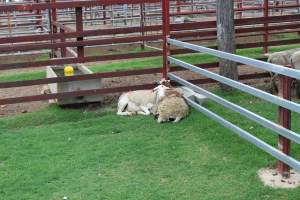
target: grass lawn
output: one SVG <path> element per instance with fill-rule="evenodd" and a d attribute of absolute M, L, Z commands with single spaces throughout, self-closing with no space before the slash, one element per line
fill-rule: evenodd
<path fill-rule="evenodd" d="M 162 66 L 162 57 L 152 57 L 150 58 L 144 58 L 131 60 L 127 61 L 117 62 L 102 64 L 97 64 L 89 68 L 94 72 L 101 72 L 116 71 L 134 69 L 142 69 L 152 67 L 158 67 Z M 44 71 L 37 71 L 33 72 L 24 72 L 18 73 L 11 75 L 0 75 L 0 82 L 12 81 L 25 80 L 30 80 L 42 78 L 46 75 Z M 187 54 L 185 55 L 179 55 L 174 57 L 176 57 L 193 64 L 198 64 L 203 63 L 214 62 L 218 60 L 214 57 L 206 54 Z M 247 49 L 237 50 L 237 54 L 249 57 L 255 58 L 262 57 L 263 52 L 261 48 L 250 48 L 252 49 Z M 300 45 L 288 45 L 275 47 L 270 48 L 270 52 L 275 52 L 295 48 L 299 48 Z M 139 52 L 136 48 L 133 52 Z M 146 47 L 145 51 L 150 51 Z M 43 55 L 40 59 L 44 59 Z"/>
<path fill-rule="evenodd" d="M 231 200 L 250 199 L 295 200 L 300 198 L 300 188 L 291 190 L 271 189 L 262 185 L 256 173 L 259 169 L 270 165 L 274 166 L 276 162 L 273 158 L 235 135 L 230 131 L 199 113 L 193 110 L 188 118 L 177 124 L 157 124 L 152 117 L 137 116 L 133 117 L 124 117 L 116 116 L 113 108 L 99 109 L 95 111 L 64 109 L 55 106 L 51 106 L 43 110 L 14 117 L 0 119 L 0 200 L 42 200 L 60 200 L 65 196 L 72 200 L 117 199 L 188 199 Z M 240 116 L 208 101 L 205 106 L 245 129 L 253 133 L 271 144 L 276 145 L 276 139 L 275 135 L 256 124 Z M 258 99 L 241 93 L 235 92 L 225 94 L 217 92 L 224 97 L 272 120 L 276 120 L 276 107 Z M 293 129 L 300 131 L 299 116 L 293 115 Z M 293 149 L 296 158 L 300 158 L 299 147 Z"/>

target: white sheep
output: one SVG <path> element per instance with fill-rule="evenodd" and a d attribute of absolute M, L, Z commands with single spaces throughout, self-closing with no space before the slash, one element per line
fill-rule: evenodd
<path fill-rule="evenodd" d="M 150 115 L 151 113 L 150 111 L 154 105 L 156 105 L 165 95 L 165 90 L 169 87 L 167 87 L 163 85 L 160 85 L 152 90 L 140 90 L 128 92 L 121 95 L 118 102 L 118 109 L 117 114 L 120 115 L 133 115 L 137 114 L 146 115 Z"/>
<path fill-rule="evenodd" d="M 295 48 L 297 49 L 292 49 L 284 51 L 277 52 L 269 54 L 267 54 L 265 55 L 269 57 L 268 58 L 267 62 L 283 66 L 289 66 L 293 67 L 292 62 L 291 64 L 292 55 L 300 51 L 300 48 Z M 278 75 L 272 72 L 270 72 L 271 78 L 271 85 L 270 89 L 272 93 L 277 93 L 278 91 L 278 84 L 277 86 Z M 295 62 L 300 62 L 295 60 Z M 299 55 L 298 53 L 297 55 Z"/>
<path fill-rule="evenodd" d="M 291 67 L 297 70 L 300 70 L 300 51 L 296 51 L 298 52 L 293 53 L 290 60 L 291 60 Z M 295 91 L 296 96 L 299 98 L 300 98 L 300 80 L 296 79 L 298 80 L 294 80 L 292 86 Z"/>
<path fill-rule="evenodd" d="M 295 52 L 300 51 L 300 48 L 295 48 L 297 49 L 293 49 L 282 51 L 269 54 L 265 54 L 268 58 L 267 62 L 268 62 L 279 65 L 286 66 L 291 64 L 291 57 Z"/>
<path fill-rule="evenodd" d="M 157 108 L 156 114 L 157 120 L 158 123 L 167 122 L 173 119 L 175 123 L 186 117 L 189 113 L 189 108 L 187 104 L 181 94 L 177 91 L 173 91 L 168 94 L 158 103 Z"/>

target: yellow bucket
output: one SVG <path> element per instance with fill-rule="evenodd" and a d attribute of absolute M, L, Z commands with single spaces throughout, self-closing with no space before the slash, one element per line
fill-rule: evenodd
<path fill-rule="evenodd" d="M 64 69 L 64 75 L 67 76 L 73 76 L 74 74 L 74 68 L 71 66 L 66 66 Z"/>

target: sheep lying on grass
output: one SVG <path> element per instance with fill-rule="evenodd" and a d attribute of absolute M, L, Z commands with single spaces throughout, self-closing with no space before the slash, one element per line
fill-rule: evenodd
<path fill-rule="evenodd" d="M 165 96 L 165 90 L 169 87 L 167 87 L 163 85 L 159 85 L 159 86 L 155 88 L 152 90 L 141 90 L 129 92 L 122 94 L 119 99 L 118 104 L 118 110 L 117 114 L 120 115 L 133 115 L 138 114 L 145 115 L 149 115 L 151 114 L 150 110 Z"/>
<path fill-rule="evenodd" d="M 166 96 L 159 102 L 157 106 L 157 110 L 155 111 L 158 123 L 166 122 L 174 120 L 173 122 L 175 123 L 186 117 L 189 113 L 189 108 L 182 95 L 182 94 L 177 91 L 173 89 L 169 89 L 167 90 L 166 91 Z"/>
<path fill-rule="evenodd" d="M 284 51 L 276 52 L 271 54 L 267 54 L 265 55 L 269 57 L 268 58 L 267 62 L 283 66 L 291 66 L 292 68 L 299 69 L 300 71 L 300 48 L 295 48 L 297 49 L 292 49 Z M 277 93 L 278 91 L 278 84 L 277 86 L 278 75 L 272 72 L 270 72 L 271 78 L 270 92 L 273 93 Z M 293 83 L 293 87 L 295 88 L 298 88 L 298 81 L 297 81 Z M 300 97 L 300 91 L 297 90 L 299 89 L 296 89 L 297 96 Z"/>

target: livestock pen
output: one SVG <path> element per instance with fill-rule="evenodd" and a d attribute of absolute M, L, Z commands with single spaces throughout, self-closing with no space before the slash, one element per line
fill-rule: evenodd
<path fill-rule="evenodd" d="M 168 6 L 169 1 L 151 0 L 136 0 L 130 1 L 126 0 L 98 1 L 91 0 L 87 1 L 56 1 L 46 2 L 40 1 L 21 5 L 17 4 L 1 4 L 0 13 L 17 13 L 16 16 L 31 13 L 38 14 L 37 22 L 43 14 L 48 19 L 42 23 L 45 27 L 37 32 L 26 32 L 21 34 L 9 33 L 9 37 L 0 37 L 0 52 L 6 55 L 42 51 L 47 53 L 51 51 L 50 58 L 42 60 L 5 63 L 0 64 L 0 71 L 19 70 L 27 69 L 32 72 L 45 66 L 111 61 L 115 60 L 126 63 L 129 59 L 156 57 L 162 59 L 162 66 L 151 66 L 147 68 L 130 70 L 122 70 L 121 64 L 117 71 L 99 72 L 89 75 L 81 75 L 69 77 L 43 78 L 33 78 L 28 80 L 0 81 L 0 89 L 21 88 L 36 85 L 87 80 L 103 78 L 123 77 L 156 74 L 165 78 L 169 76 L 175 80 L 174 85 L 186 83 L 171 75 L 175 72 L 187 71 L 185 64 L 173 60 L 186 56 L 199 57 L 198 49 L 188 48 L 190 43 L 195 43 L 198 47 L 204 40 L 210 49 L 216 49 L 216 22 L 214 18 L 215 8 L 213 3 L 206 9 L 197 9 L 197 1 L 193 2 L 170 1 L 172 6 Z M 129 119 L 114 118 L 110 112 L 105 118 L 101 112 L 94 114 L 88 111 L 83 112 L 71 111 L 70 115 L 56 108 L 49 107 L 45 113 L 39 112 L 35 117 L 34 113 L 29 114 L 27 119 L 25 115 L 13 120 L 16 125 L 15 132 L 30 132 L 24 125 L 35 127 L 35 132 L 29 138 L 37 136 L 39 131 L 37 127 L 42 126 L 41 131 L 51 128 L 59 133 L 59 137 L 65 138 L 63 144 L 57 143 L 59 149 L 70 150 L 62 148 L 66 141 L 71 143 L 74 138 L 85 141 L 83 146 L 90 151 L 100 152 L 92 147 L 88 147 L 90 143 L 109 153 L 101 156 L 111 158 L 118 157 L 124 154 L 130 156 L 121 161 L 125 166 L 121 171 L 128 175 L 133 171 L 126 171 L 126 162 L 132 158 L 136 163 L 129 163 L 134 166 L 132 170 L 142 170 L 135 166 L 140 160 L 133 159 L 136 155 L 130 154 L 122 149 L 114 154 L 110 147 L 96 145 L 92 140 L 103 138 L 96 134 L 100 126 L 95 124 L 98 117 L 103 119 L 104 129 L 115 137 L 122 133 L 133 134 L 129 130 L 136 129 L 140 131 L 147 129 L 145 137 L 154 139 L 148 135 L 156 129 L 161 129 L 163 133 L 171 134 L 177 131 L 185 133 L 184 137 L 188 137 L 189 129 L 192 133 L 198 131 L 205 132 L 212 131 L 199 125 L 192 126 L 196 120 L 202 120 L 212 128 L 217 125 L 203 116 L 199 117 L 193 109 L 191 118 L 182 124 L 181 128 L 179 124 L 173 127 L 169 125 L 160 127 L 143 118 Z M 269 5 L 269 1 L 265 1 L 265 4 L 257 4 L 252 1 L 236 1 L 236 15 L 235 24 L 237 39 L 244 38 L 262 37 L 262 41 L 256 41 L 240 40 L 237 45 L 237 49 L 261 48 L 266 52 L 269 47 L 284 45 L 298 44 L 300 40 L 297 35 L 299 28 L 300 15 L 298 11 L 299 6 L 298 1 L 288 1 L 286 5 Z M 77 91 L 60 93 L 27 95 L 16 96 L 0 99 L 0 105 L 5 106 L 11 104 L 16 104 L 54 99 L 97 94 L 109 94 L 141 89 L 147 89 L 152 88 L 157 84 L 153 83 L 145 83 L 122 85 L 94 90 Z M 120 52 L 103 55 L 87 55 L 87 49 L 94 47 L 125 45 L 126 44 L 139 44 L 144 50 L 130 53 Z M 278 134 L 286 133 L 284 137 L 298 141 L 298 135 L 290 130 L 290 118 L 288 110 L 283 110 L 284 115 L 282 123 L 283 127 L 278 128 L 274 122 L 266 122 L 268 128 L 276 128 Z M 298 170 L 299 163 L 286 155 L 289 151 L 280 152 L 273 147 L 271 154 L 281 161 L 283 167 L 282 174 L 287 173 L 288 169 L 287 164 Z M 240 74 L 239 81 L 252 79 L 256 80 L 269 77 L 268 68 L 264 67 L 261 71 L 253 71 Z M 85 129 L 85 133 L 95 134 L 89 139 L 78 136 L 83 131 L 82 127 L 77 127 L 79 131 L 68 131 L 67 137 L 62 134 L 63 127 L 50 125 L 53 122 L 58 123 L 65 120 L 69 130 L 76 130 L 76 120 Z M 252 160 L 251 155 L 244 157 L 262 167 L 272 163 L 273 159 L 261 154 L 247 146 L 252 153 L 260 155 Z M 106 176 L 116 176 L 125 181 L 121 182 L 127 186 L 129 180 L 115 171 L 110 171 L 107 166 L 103 166 L 105 173 L 99 172 L 98 176 L 103 179 L 105 184 L 110 184 Z M 106 194 L 92 195 L 94 197 L 111 198 L 135 198 L 127 193 L 133 192 L 138 197 L 144 196 L 136 191 L 129 191 L 115 196 L 108 190 L 104 189 Z M 218 68 L 218 61 L 193 63 L 193 69 L 213 70 Z M 133 140 L 134 144 L 128 141 L 123 135 L 117 140 L 124 149 L 129 144 L 131 151 L 136 146 L 143 151 L 148 151 L 138 145 L 139 140 Z M 277 97 L 279 106 L 297 111 L 299 105 Z M 14 132 L 14 126 L 8 119 L 0 122 L 0 130 L 9 133 Z M 124 15 L 114 16 L 107 15 L 123 3 L 129 9 Z M 207 78 L 193 79 L 188 81 L 198 85 L 216 82 L 213 76 Z M 228 136 L 227 146 L 232 140 L 237 147 L 233 147 L 235 155 L 244 156 L 239 151 L 244 148 L 236 144 L 241 140 Z M 246 108 L 250 106 L 244 100 L 251 97 L 237 93 L 242 99 L 234 99 L 235 95 L 226 98 L 242 104 Z M 285 33 L 296 33 L 293 38 L 283 39 L 269 39 L 273 36 Z M 175 198 L 199 198 L 199 194 L 193 196 L 193 192 L 184 187 L 184 190 L 189 190 L 189 197 L 176 193 Z M 183 23 L 176 23 L 175 19 L 182 16 L 191 16 L 191 21 Z M 283 74 L 294 78 L 299 78 L 298 72 L 286 69 Z M 238 122 L 236 115 L 230 116 L 231 112 L 224 110 L 220 110 L 238 125 L 243 125 Z M 255 186 L 256 190 L 266 195 L 265 200 L 274 195 L 269 191 L 264 193 L 264 189 L 260 186 Z M 162 184 L 167 184 L 170 176 L 165 170 L 160 180 Z M 130 120 L 143 122 L 152 126 L 142 126 L 139 130 Z M 102 16 L 88 16 L 89 12 L 92 13 L 93 9 L 102 11 Z M 160 193 L 152 198 L 168 197 L 172 196 L 169 187 L 168 194 Z M 171 147 L 163 151 L 164 159 L 168 157 L 168 153 L 178 142 L 174 142 Z M 46 198 L 58 199 L 64 192 L 60 190 L 59 195 L 45 195 Z M 191 159 L 204 172 L 206 167 L 195 159 Z M 202 135 L 198 137 L 193 135 L 192 143 L 209 136 Z M 165 142 L 169 139 L 180 140 L 180 135 L 176 134 L 175 139 L 168 136 L 161 140 Z M 111 123 L 116 120 L 125 123 L 118 128 Z M 92 154 L 86 157 L 86 162 L 92 161 L 97 154 Z M 206 139 L 214 142 L 219 134 L 214 132 L 213 136 Z M 239 184 L 235 184 L 235 190 L 230 197 L 236 193 L 245 198 L 237 189 Z M 267 65 L 274 68 L 273 72 L 282 72 L 279 66 Z M 106 165 L 114 165 L 115 159 L 107 159 Z M 97 183 L 96 179 L 91 177 L 93 173 L 84 171 L 88 174 L 88 179 L 92 180 Z M 151 20 L 151 8 L 155 9 L 155 20 Z M 184 149 L 189 149 L 188 145 L 189 141 L 183 139 Z M 226 195 L 211 195 L 211 198 L 226 198 Z M 157 157 L 156 153 L 150 152 L 149 160 Z M 279 194 L 282 200 L 287 195 L 281 190 Z M 197 15 L 206 16 L 204 21 L 198 20 Z M 114 139 L 104 137 L 111 146 Z M 178 170 L 183 171 L 183 167 L 188 167 L 185 163 L 182 167 L 175 169 L 174 174 Z M 297 191 L 291 193 L 289 197 L 292 198 L 298 195 Z M 248 62 L 240 62 L 240 68 L 244 68 Z M 262 102 L 260 109 L 271 106 Z M 266 61 L 265 57 L 261 55 L 255 59 Z M 273 119 L 277 114 L 264 113 L 260 115 L 271 115 Z M 67 193 L 73 191 L 73 186 L 67 187 Z M 5 154 L 0 160 L 4 160 L 8 159 L 9 155 Z M 69 195 L 79 199 L 80 193 Z M 93 20 L 99 20 L 100 25 L 92 24 Z M 82 198 L 88 198 L 88 191 L 85 191 Z M 53 159 L 68 169 L 72 169 L 57 160 Z M 153 195 L 154 191 L 149 192 L 141 190 L 148 195 Z M 222 144 L 217 149 L 221 151 L 226 145 Z M 158 166 L 151 162 L 155 167 L 149 170 L 158 170 Z M 128 176 L 138 182 L 139 177 Z M 218 132 L 229 132 L 218 127 Z M 268 142 L 275 143 L 265 134 Z M 55 172 L 51 172 L 51 177 L 55 180 Z M 113 191 L 116 183 L 108 187 Z M 258 194 L 250 194 L 254 198 L 259 198 Z M 62 158 L 72 157 L 72 152 Z M 204 160 L 200 160 L 213 168 L 213 166 Z M 288 87 L 281 92 L 289 93 Z M 259 156 L 263 156 L 268 162 L 263 161 Z M 11 193 L 3 188 L 2 193 Z M 78 168 L 84 168 L 84 162 L 79 162 L 82 166 Z M 151 144 L 147 143 L 146 147 L 151 149 Z M 243 187 L 245 193 L 250 187 Z M 78 115 L 73 120 L 71 114 Z M 216 108 L 208 104 L 211 109 L 216 110 Z M 259 126 L 258 131 L 265 133 Z M 155 134 L 159 138 L 166 136 Z M 83 150 L 80 148 L 75 148 L 78 152 Z M 55 166 L 55 170 L 59 170 L 60 166 Z M 19 186 L 25 186 L 22 180 Z M 88 187 L 94 188 L 91 182 Z M 50 141 L 58 141 L 51 137 Z M 13 148 L 8 152 L 16 152 Z M 239 173 L 247 173 L 240 169 Z M 251 175 L 253 176 L 253 170 L 249 170 Z M 250 183 L 258 183 L 255 179 Z M 298 119 L 296 115 L 293 124 Z M 175 157 L 183 151 L 178 151 Z M 191 166 L 194 172 L 196 166 Z M 225 169 L 216 167 L 219 171 Z M 225 189 L 230 188 L 225 183 Z M 3 134 L 4 141 L 7 134 Z M 138 137 L 135 133 L 131 137 Z M 27 146 L 16 143 L 25 148 Z M 212 153 L 211 150 L 203 153 Z M 159 162 L 160 164 L 164 164 L 163 160 Z M 210 190 L 216 186 L 214 183 Z M 88 155 L 88 150 L 83 152 Z M 237 167 L 242 167 L 241 162 Z M 249 14 L 251 10 L 256 12 Z M 9 23 L 7 27 L 13 27 Z M 173 59 L 173 55 L 179 55 Z M 91 124 L 91 130 L 87 127 Z M 211 149 L 213 144 L 209 142 Z M 231 153 L 225 149 L 225 153 Z M 142 160 L 146 158 L 142 157 L 138 158 Z M 122 22 L 116 23 L 117 19 Z M 196 144 L 190 145 L 195 148 Z M 65 17 L 64 12 L 68 12 Z M 127 16 L 131 13 L 131 18 Z M 289 99 L 289 94 L 285 98 Z M 281 138 L 286 142 L 286 138 Z M 227 162 L 225 157 L 223 162 Z M 177 163 L 172 161 L 172 165 Z M 198 174 L 202 178 L 206 177 Z M 34 145 L 37 149 L 41 148 Z M 265 63 L 257 61 L 261 64 Z M 201 184 L 197 186 L 205 186 Z"/>

